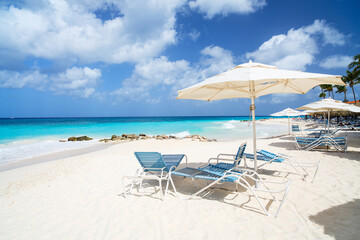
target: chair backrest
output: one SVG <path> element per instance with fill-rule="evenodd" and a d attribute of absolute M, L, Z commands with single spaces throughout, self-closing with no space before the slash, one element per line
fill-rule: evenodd
<path fill-rule="evenodd" d="M 279 156 L 275 154 L 267 151 L 265 150 L 259 150 L 261 151 L 256 151 L 259 153 L 269 158 L 273 159 L 278 157 Z"/>
<path fill-rule="evenodd" d="M 292 131 L 295 132 L 300 132 L 300 128 L 299 125 L 292 125 Z"/>
<path fill-rule="evenodd" d="M 165 168 L 165 170 L 167 169 L 164 161 L 160 153 L 156 152 L 135 152 L 134 154 L 142 167 L 143 167 L 144 171 L 160 171 Z"/>
<path fill-rule="evenodd" d="M 261 151 L 256 151 L 261 154 L 267 158 L 269 158 L 269 161 L 272 160 L 275 162 L 283 162 L 284 160 L 284 159 L 279 157 L 277 154 L 272 153 L 265 150 L 259 150 Z M 264 159 L 265 161 L 268 159 Z"/>
<path fill-rule="evenodd" d="M 234 164 L 236 164 L 236 160 L 237 161 L 243 157 L 247 143 L 246 141 L 245 143 L 241 144 L 239 148 L 235 157 L 235 161 Z M 240 161 L 239 162 L 240 164 Z"/>

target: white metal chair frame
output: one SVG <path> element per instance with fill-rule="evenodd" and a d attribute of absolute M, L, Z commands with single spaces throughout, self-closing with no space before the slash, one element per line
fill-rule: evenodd
<path fill-rule="evenodd" d="M 238 190 L 238 185 L 241 186 L 250 191 L 257 201 L 264 213 L 268 216 L 277 217 L 282 206 L 286 199 L 289 190 L 291 185 L 292 180 L 288 179 L 281 181 L 274 181 L 264 180 L 259 174 L 252 170 L 235 167 L 235 168 L 225 171 L 224 170 L 225 174 L 214 181 L 210 184 L 199 190 L 195 193 L 190 196 L 186 197 L 181 197 L 177 191 L 173 180 L 171 175 L 174 175 L 174 171 L 171 170 L 169 173 L 169 180 L 172 186 L 177 197 L 184 200 L 192 199 L 198 195 L 211 187 L 216 184 L 220 184 L 224 183 L 226 178 L 238 178 L 232 183 L 236 183 L 236 190 Z M 276 214 L 271 214 L 266 208 L 260 200 L 256 192 L 268 192 L 275 201 L 279 201 L 274 194 L 278 194 L 283 193 L 280 204 L 275 213 Z M 285 185 L 285 187 L 279 190 L 271 190 L 267 185 L 268 183 Z M 256 187 L 252 187 L 249 182 L 246 178 L 254 181 Z M 194 178 L 191 179 L 194 181 Z"/>
<path fill-rule="evenodd" d="M 158 181 L 160 190 L 161 200 L 163 200 L 166 195 L 169 183 L 169 176 L 170 171 L 176 170 L 176 166 L 172 166 L 167 172 L 166 167 L 160 168 L 143 168 L 137 169 L 135 175 L 125 176 L 124 175 L 122 179 L 123 191 L 124 198 L 128 194 L 130 194 L 136 182 L 139 182 L 139 186 L 140 190 L 142 188 L 143 180 L 153 180 Z M 125 179 L 132 180 L 130 188 L 126 191 L 125 183 Z M 166 185 L 165 194 L 163 193 L 162 186 L 162 181 L 165 181 L 163 180 L 167 181 Z M 188 163 L 188 159 L 186 155 L 184 155 L 186 162 L 186 168 Z"/>
<path fill-rule="evenodd" d="M 305 169 L 308 168 L 316 168 L 314 174 L 312 178 L 311 183 L 313 183 L 316 177 L 319 168 L 321 163 L 321 160 L 315 163 L 300 163 L 293 158 L 289 156 L 284 154 L 278 153 L 276 157 L 271 159 L 272 160 L 260 160 L 265 163 L 258 165 L 258 169 L 260 169 L 266 165 L 274 162 L 275 163 L 279 163 L 288 165 L 292 167 L 296 172 L 296 174 L 300 176 L 305 182 L 309 182 L 307 178 L 311 174 Z M 220 153 L 217 158 L 210 158 L 208 162 L 211 163 L 211 161 L 216 161 L 216 163 L 219 163 L 219 161 L 236 161 L 234 160 L 236 156 L 235 154 L 228 154 Z M 244 154 L 242 159 L 240 159 L 236 160 L 237 164 L 235 165 L 239 165 L 239 163 L 243 158 L 244 168 L 248 168 L 248 166 L 246 162 L 247 158 L 246 159 L 246 154 Z M 276 162 L 277 159 L 284 159 L 284 161 L 280 162 Z M 232 157 L 232 159 L 227 159 L 222 157 L 225 157 L 223 156 Z M 304 172 L 302 173 L 300 172 L 298 168 L 299 168 Z M 257 150 L 258 152 L 261 150 Z"/>
<path fill-rule="evenodd" d="M 345 138 L 345 145 L 343 146 L 340 145 L 330 136 L 325 135 L 318 138 L 314 138 L 314 141 L 311 142 L 302 146 L 302 144 L 298 142 L 297 138 L 295 136 L 295 144 L 298 150 L 311 150 L 317 147 L 322 146 L 333 146 L 337 152 L 346 152 L 348 143 L 346 135 L 344 138 Z"/>

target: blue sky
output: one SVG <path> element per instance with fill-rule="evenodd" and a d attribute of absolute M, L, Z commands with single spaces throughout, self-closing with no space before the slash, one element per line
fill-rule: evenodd
<path fill-rule="evenodd" d="M 1 0 L 0 8 L 0 117 L 67 117 L 134 116 L 249 115 L 250 99 L 236 99 L 207 102 L 191 100 L 175 100 L 177 91 L 250 60 L 289 69 L 328 74 L 344 75 L 352 57 L 360 52 L 360 2 L 356 0 L 223 0 L 82 0 L 29 0 L 7 1 Z M 256 101 L 256 115 L 267 115 L 288 107 L 294 108 L 319 99 L 320 88 L 316 88 L 304 95 L 279 94 L 260 97 Z M 350 89 L 347 95 L 349 100 L 354 100 Z M 336 94 L 335 98 L 342 100 L 344 96 Z"/>

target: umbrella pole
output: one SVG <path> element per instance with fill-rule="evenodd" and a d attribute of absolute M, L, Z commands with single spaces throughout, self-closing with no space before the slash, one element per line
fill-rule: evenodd
<path fill-rule="evenodd" d="M 252 116 L 253 134 L 253 143 L 254 161 L 254 171 L 257 172 L 257 160 L 256 143 L 256 134 L 255 117 L 255 104 L 254 102 L 255 98 L 253 95 L 251 98 L 251 104 L 250 108 Z M 257 184 L 256 182 L 256 186 L 257 188 Z"/>
<path fill-rule="evenodd" d="M 328 112 L 328 127 L 327 131 L 329 131 L 327 133 L 331 132 L 330 131 L 330 109 Z"/>
<path fill-rule="evenodd" d="M 290 136 L 290 119 L 288 115 L 288 130 Z"/>

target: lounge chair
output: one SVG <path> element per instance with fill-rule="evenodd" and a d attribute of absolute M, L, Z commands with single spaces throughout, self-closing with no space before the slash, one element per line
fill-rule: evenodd
<path fill-rule="evenodd" d="M 245 143 L 241 144 L 236 154 L 229 154 L 221 153 L 215 158 L 210 158 L 208 161 L 209 164 L 212 164 L 218 167 L 229 170 L 235 167 L 241 166 L 240 165 L 242 158 L 243 160 L 245 150 L 247 143 L 246 141 Z M 243 163 L 245 163 L 244 167 L 248 167 L 246 165 L 246 162 Z M 224 161 L 226 162 L 221 162 Z M 215 162 L 217 163 L 212 163 Z"/>
<path fill-rule="evenodd" d="M 200 179 L 213 181 L 212 183 L 206 186 L 190 196 L 185 199 L 191 199 L 210 188 L 211 187 L 216 184 L 221 184 L 227 182 L 236 184 L 236 187 L 241 186 L 250 191 L 256 199 L 259 204 L 266 215 L 275 217 L 276 218 L 282 206 L 285 201 L 287 194 L 291 185 L 291 180 L 287 179 L 283 181 L 271 181 L 265 180 L 259 175 L 255 172 L 249 169 L 241 169 L 236 167 L 230 170 L 221 169 L 210 164 L 207 166 L 200 169 L 192 168 L 188 167 L 170 172 L 169 180 L 173 187 L 175 194 L 180 198 L 184 199 L 178 193 L 175 186 L 174 181 L 172 177 L 175 175 L 185 177 L 189 177 L 193 179 Z M 275 213 L 276 214 L 271 214 L 260 200 L 258 196 L 257 192 L 266 192 L 270 194 L 276 202 L 277 200 L 274 194 L 283 193 L 280 204 Z M 268 183 L 279 184 L 286 186 L 278 190 L 271 190 L 267 185 Z M 252 187 L 248 180 L 254 181 L 256 187 Z"/>
<path fill-rule="evenodd" d="M 312 178 L 311 182 L 313 182 L 316 176 L 318 169 L 320 165 L 320 161 L 313 163 L 300 163 L 294 159 L 286 155 L 282 154 L 274 154 L 264 150 L 257 150 L 257 160 L 265 162 L 257 167 L 260 169 L 268 164 L 275 163 L 283 163 L 288 165 L 292 167 L 295 171 L 304 181 L 308 182 L 307 177 L 311 176 L 310 175 L 306 168 L 315 168 L 315 172 Z M 237 154 L 227 154 L 221 153 L 215 158 L 210 158 L 208 163 L 213 165 L 213 166 L 228 170 L 233 168 L 241 165 L 241 163 L 243 168 L 248 168 L 247 161 L 245 160 L 249 159 L 254 160 L 254 154 L 245 153 L 246 143 L 242 143 L 239 148 Z"/>
<path fill-rule="evenodd" d="M 347 148 L 347 137 L 333 137 L 326 135 L 322 136 L 318 137 L 320 138 L 299 137 L 295 137 L 295 144 L 298 149 L 303 150 L 311 150 L 318 147 L 325 146 L 333 146 L 337 151 L 342 152 L 346 152 Z"/>
<path fill-rule="evenodd" d="M 334 130 L 324 130 L 312 131 L 312 132 L 307 134 L 308 137 L 318 138 L 322 136 L 328 136 L 332 137 L 336 135 L 339 131 L 343 130 L 342 128 L 338 128 Z"/>
<path fill-rule="evenodd" d="M 291 127 L 292 136 L 293 135 L 300 133 L 301 133 L 301 131 L 299 125 L 294 125 L 294 123 Z"/>
<path fill-rule="evenodd" d="M 162 200 L 164 196 L 162 189 L 162 181 L 165 180 L 167 181 L 165 195 L 168 187 L 169 172 L 176 169 L 184 157 L 186 160 L 186 167 L 187 165 L 187 156 L 183 154 L 170 154 L 162 155 L 157 152 L 135 152 L 134 154 L 139 162 L 142 168 L 137 170 L 136 174 L 131 176 L 123 176 L 123 182 L 124 196 L 126 196 L 126 193 L 130 193 L 136 181 L 140 181 L 140 187 L 142 187 L 142 181 L 146 179 L 147 180 L 155 180 L 159 182 L 160 192 Z M 125 188 L 125 179 L 132 180 L 131 186 L 126 192 Z"/>
<path fill-rule="evenodd" d="M 257 150 L 257 160 L 264 161 L 264 163 L 258 166 L 259 170 L 267 164 L 276 163 L 280 163 L 285 164 L 289 166 L 293 169 L 295 170 L 295 174 L 299 175 L 304 181 L 308 182 L 307 177 L 311 176 L 310 175 L 310 173 L 306 170 L 309 168 L 315 168 L 315 171 L 312 178 L 311 183 L 313 183 L 316 177 L 318 170 L 320 166 L 321 162 L 320 160 L 314 163 L 307 163 L 299 162 L 287 155 L 283 154 L 280 153 L 276 154 L 263 150 Z M 246 161 L 246 159 L 254 159 L 254 155 L 252 154 L 245 153 L 244 156 L 244 161 Z"/>

